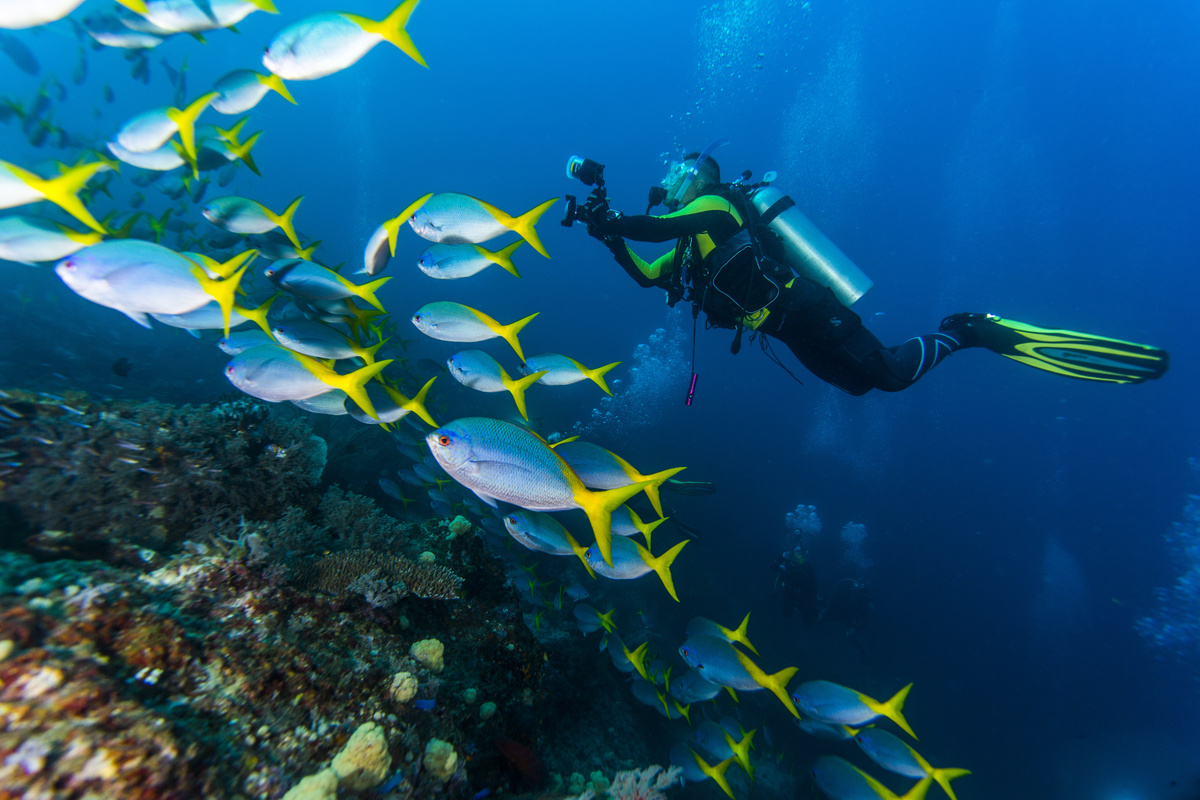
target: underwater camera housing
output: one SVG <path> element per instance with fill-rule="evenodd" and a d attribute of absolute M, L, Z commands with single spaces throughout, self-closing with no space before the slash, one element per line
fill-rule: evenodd
<path fill-rule="evenodd" d="M 567 209 L 561 224 L 566 227 L 570 227 L 577 221 L 586 222 L 595 216 L 605 216 L 609 209 L 607 194 L 603 173 L 606 166 L 591 159 L 573 155 L 568 160 L 566 167 L 567 177 L 581 181 L 585 185 L 595 187 L 581 206 L 578 203 L 575 195 L 566 195 Z"/>

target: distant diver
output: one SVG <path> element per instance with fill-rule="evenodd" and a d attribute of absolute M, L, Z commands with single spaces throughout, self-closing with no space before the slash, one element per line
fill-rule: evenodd
<path fill-rule="evenodd" d="M 570 196 L 564 226 L 583 221 L 589 234 L 603 242 L 628 274 L 641 286 L 666 289 L 668 305 L 690 301 L 694 320 L 703 309 L 709 326 L 736 330 L 731 350 L 738 353 L 744 331 L 749 330 L 751 339 L 762 333 L 761 348 L 782 367 L 767 337 L 781 340 L 814 375 L 854 396 L 876 389 L 893 393 L 908 388 L 954 351 L 980 346 L 1032 367 L 1081 380 L 1115 383 L 1138 383 L 1161 377 L 1168 369 L 1168 352 L 1151 346 L 1073 331 L 1043 328 L 987 314 L 961 313 L 946 317 L 938 332 L 914 337 L 895 347 L 885 347 L 850 307 L 874 283 L 802 214 L 792 199 L 770 185 L 775 173 L 767 173 L 761 182 L 749 183 L 749 170 L 732 183 L 721 183 L 719 166 L 710 154 L 724 139 L 672 163 L 665 178 L 651 189 L 646 215 L 625 215 L 609 207 L 601 163 L 573 156 L 568 163 L 568 175 L 596 188 L 582 204 Z M 625 242 L 676 242 L 671 250 L 651 262 L 641 259 Z M 649 210 L 663 203 L 670 213 L 654 217 Z M 694 370 L 688 403 L 696 387 Z"/>

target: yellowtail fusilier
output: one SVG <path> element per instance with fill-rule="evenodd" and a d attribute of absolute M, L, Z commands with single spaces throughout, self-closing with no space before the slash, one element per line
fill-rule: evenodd
<path fill-rule="evenodd" d="M 535 373 L 517 380 L 512 379 L 499 363 L 485 352 L 477 350 L 466 350 L 452 355 L 446 362 L 452 376 L 463 385 L 481 392 L 492 393 L 507 391 L 511 394 L 522 417 L 528 422 L 525 395 L 526 389 L 538 380 L 542 373 Z"/>
<path fill-rule="evenodd" d="M 689 782 L 700 782 L 712 778 L 727 796 L 734 800 L 735 796 L 725 776 L 725 772 L 734 761 L 732 756 L 712 766 L 684 742 L 680 742 L 671 748 L 670 755 L 670 764 L 682 770 L 682 778 Z"/>
<path fill-rule="evenodd" d="M 584 603 L 577 603 L 573 611 L 579 629 L 585 635 L 603 628 L 607 633 L 615 630 L 616 626 L 612 619 L 615 609 L 611 609 L 605 613 L 601 613 L 591 605 Z"/>
<path fill-rule="evenodd" d="M 85 299 L 122 312 L 144 327 L 150 327 L 147 314 L 184 314 L 215 300 L 220 304 L 226 324 L 225 335 L 238 284 L 248 265 L 244 265 L 224 281 L 210 277 L 199 264 L 165 247 L 140 240 L 115 240 L 90 246 L 60 261 L 54 269 L 67 286 Z"/>
<path fill-rule="evenodd" d="M 199 116 L 219 94 L 214 92 L 202 96 L 183 109 L 168 107 L 153 109 L 137 115 L 126 122 L 118 132 L 116 140 L 120 146 L 132 152 L 147 152 L 160 148 L 178 132 L 183 149 L 183 155 L 193 167 L 193 174 L 197 176 L 196 157 L 195 124 Z"/>
<path fill-rule="evenodd" d="M 791 666 L 772 675 L 768 675 L 744 654 L 723 638 L 705 635 L 697 635 L 688 637 L 678 651 L 684 661 L 711 683 L 739 691 L 755 691 L 766 688 L 778 697 L 793 715 L 798 716 L 797 710 L 786 690 L 787 684 L 799 669 Z"/>
<path fill-rule="evenodd" d="M 112 155 L 122 162 L 141 169 L 164 172 L 169 171 L 185 164 L 187 160 L 180 153 L 174 141 L 168 141 L 158 148 L 142 152 L 133 152 L 123 147 L 116 141 L 105 144 L 107 148 Z"/>
<path fill-rule="evenodd" d="M 0 218 L 0 259 L 27 264 L 59 260 L 101 240 L 103 235 L 95 231 L 77 232 L 65 226 L 40 218 L 16 215 Z"/>
<path fill-rule="evenodd" d="M 182 314 L 168 314 L 150 313 L 151 317 L 165 325 L 191 331 L 208 330 L 220 330 L 224 328 L 225 323 L 223 311 L 217 301 L 211 301 L 199 308 Z M 235 305 L 235 310 L 231 311 L 229 318 L 229 327 L 232 329 L 251 321 L 237 312 Z"/>
<path fill-rule="evenodd" d="M 748 623 L 750 614 L 747 613 L 740 624 L 736 629 L 729 629 L 709 619 L 697 616 L 690 620 L 686 629 L 686 636 L 707 635 L 725 639 L 726 641 L 740 643 L 757 655 L 757 651 L 748 638 Z"/>
<path fill-rule="evenodd" d="M 512 254 L 524 241 L 519 240 L 497 251 L 491 251 L 479 245 L 467 243 L 457 244 L 435 244 L 426 249 L 418 259 L 418 268 L 427 275 L 436 279 L 459 279 L 475 275 L 495 263 L 516 277 L 521 277 L 511 259 Z"/>
<path fill-rule="evenodd" d="M 40 0 L 25 2 L 21 0 L 5 0 L 0 6 L 0 28 L 9 29 L 26 29 L 64 18 L 81 4 L 82 0 Z"/>
<path fill-rule="evenodd" d="M 410 225 L 422 238 L 439 243 L 482 243 L 510 231 L 517 233 L 542 255 L 549 258 L 534 227 L 540 217 L 560 199 L 552 198 L 521 215 L 514 217 L 484 201 L 464 194 L 447 192 L 432 195 L 409 218 Z"/>
<path fill-rule="evenodd" d="M 213 88 L 219 95 L 211 103 L 213 110 L 226 115 L 234 115 L 243 113 L 255 107 L 270 90 L 275 92 L 291 103 L 296 103 L 280 76 L 273 74 L 263 75 L 249 69 L 238 69 L 224 75 L 215 82 Z"/>
<path fill-rule="evenodd" d="M 334 389 L 323 394 L 304 399 L 296 399 L 289 401 L 297 407 L 310 413 L 332 416 L 343 416 L 349 413 L 346 406 L 349 400 L 345 392 Z"/>
<path fill-rule="evenodd" d="M 304 196 L 296 198 L 281 214 L 276 214 L 258 202 L 245 198 L 234 196 L 225 196 L 211 201 L 203 208 L 202 213 L 206 220 L 216 226 L 234 233 L 243 234 L 262 234 L 277 228 L 281 229 L 296 248 L 302 248 L 294 228 L 293 217 Z"/>
<path fill-rule="evenodd" d="M 56 177 L 46 179 L 7 162 L 0 161 L 0 208 L 11 208 L 42 201 L 48 201 L 58 206 L 91 229 L 100 233 L 107 233 L 106 229 L 92 216 L 78 196 L 87 184 L 97 173 L 111 169 L 109 164 L 102 162 L 92 162 L 67 169 L 64 173 Z"/>
<path fill-rule="evenodd" d="M 267 47 L 263 57 L 263 65 L 273 73 L 287 80 L 312 80 L 338 72 L 351 66 L 382 41 L 390 42 L 423 67 L 427 65 L 405 28 L 419 0 L 404 0 L 384 19 L 378 22 L 349 13 L 321 13 L 304 18 L 286 27 L 276 35 Z"/>
<path fill-rule="evenodd" d="M 367 385 L 367 392 L 375 408 L 375 417 L 370 417 L 352 399 L 347 405 L 347 409 L 351 416 L 360 422 L 371 424 L 375 423 L 386 424 L 400 420 L 408 414 L 413 413 L 433 427 L 438 426 L 425 405 L 427 395 L 437 376 L 429 379 L 413 398 L 409 398 L 393 387 L 381 383 Z M 430 481 L 436 480 L 435 476 L 430 475 Z M 424 469 L 428 469 L 422 464 L 417 464 Z"/>
<path fill-rule="evenodd" d="M 611 541 L 611 563 L 606 563 L 595 543 L 587 550 L 586 561 L 598 575 L 615 580 L 633 580 L 653 571 L 659 576 L 670 595 L 678 602 L 677 597 L 669 567 L 689 540 L 681 542 L 659 556 L 655 556 L 639 544 L 628 538 L 618 538 Z"/>
<path fill-rule="evenodd" d="M 720 693 L 721 687 L 706 680 L 700 672 L 694 669 L 689 670 L 671 681 L 670 692 L 681 703 L 688 704 L 710 700 Z"/>
<path fill-rule="evenodd" d="M 669 469 L 649 475 L 643 475 L 622 458 L 604 448 L 594 444 L 577 440 L 569 440 L 555 445 L 556 452 L 569 464 L 587 487 L 597 489 L 611 489 L 633 483 L 644 483 L 646 494 L 658 515 L 663 516 L 658 487 L 669 478 L 685 469 L 684 467 Z"/>
<path fill-rule="evenodd" d="M 369 347 L 359 345 L 343 333 L 320 321 L 302 318 L 298 318 L 278 323 L 271 328 L 271 335 L 282 345 L 294 351 L 320 359 L 346 359 L 358 357 L 368 364 L 374 362 L 376 353 L 386 340 Z"/>
<path fill-rule="evenodd" d="M 394 255 L 400 226 L 433 195 L 428 193 L 410 204 L 397 216 L 386 221 L 375 230 L 367 243 L 364 253 L 364 265 L 358 272 L 374 275 L 382 271 Z"/>
<path fill-rule="evenodd" d="M 264 272 L 265 276 L 286 293 L 307 302 L 322 304 L 355 296 L 369 303 L 380 311 L 385 311 L 374 293 L 392 278 L 381 278 L 366 284 L 359 285 L 314 262 L 298 259 L 288 259 L 276 262 Z"/>
<path fill-rule="evenodd" d="M 579 558 L 591 577 L 595 575 L 585 556 L 588 548 L 578 543 L 566 528 L 554 518 L 543 512 L 520 510 L 505 515 L 503 522 L 507 531 L 518 543 L 533 551 L 559 556 L 574 555 Z"/>
<path fill-rule="evenodd" d="M 802 715 L 824 722 L 841 725 L 862 726 L 882 716 L 892 720 L 913 738 L 917 738 L 902 713 L 903 705 L 913 684 L 908 684 L 886 702 L 881 702 L 854 690 L 829 681 L 818 680 L 804 683 L 791 693 L 791 697 Z"/>
<path fill-rule="evenodd" d="M 473 417 L 459 419 L 429 434 L 426 440 L 435 459 L 449 475 L 494 508 L 499 500 L 530 510 L 555 511 L 582 508 L 587 515 L 605 562 L 612 564 L 611 513 L 643 488 L 640 483 L 598 493 L 589 490 L 568 466 L 540 436 L 514 423 L 486 418 Z"/>
<path fill-rule="evenodd" d="M 719 724 L 710 720 L 704 720 L 697 725 L 694 738 L 701 747 L 721 761 L 733 757 L 751 779 L 754 775 L 750 764 L 749 753 L 756 730 L 752 730 L 738 738 Z M 730 719 L 730 726 L 733 731 L 738 731 L 737 722 Z"/>
<path fill-rule="evenodd" d="M 415 327 L 429 337 L 445 341 L 460 342 L 475 342 L 500 337 L 509 343 L 518 357 L 523 361 L 523 353 L 516 334 L 538 315 L 538 312 L 509 324 L 501 324 L 485 313 L 464 305 L 448 301 L 439 301 L 423 305 L 411 318 Z"/>
<path fill-rule="evenodd" d="M 584 380 L 591 380 L 608 395 L 612 394 L 603 376 L 622 362 L 615 362 L 596 368 L 588 368 L 576 360 L 560 354 L 552 353 L 545 353 L 530 357 L 525 362 L 526 373 L 538 371 L 547 372 L 538 382 L 547 385 L 568 385 Z"/>
<path fill-rule="evenodd" d="M 912 778 L 932 777 L 944 790 L 951 800 L 958 800 L 950 785 L 950 781 L 962 776 L 971 774 L 969 770 L 953 768 L 935 768 L 910 746 L 893 734 L 880 728 L 866 727 L 856 733 L 854 739 L 866 755 L 879 766 L 893 773 Z"/>
<path fill-rule="evenodd" d="M 140 15 L 161 30 L 176 33 L 196 33 L 230 27 L 240 22 L 252 12 L 260 10 L 273 14 L 279 13 L 272 0 L 116 0 L 129 9 Z"/>
<path fill-rule="evenodd" d="M 812 768 L 813 780 L 822 793 L 830 800 L 923 800 L 934 779 L 927 777 L 921 780 L 903 795 L 897 795 L 877 780 L 840 757 L 834 756 L 822 756 L 816 759 Z"/>
<path fill-rule="evenodd" d="M 279 345 L 262 345 L 242 352 L 227 364 L 224 374 L 236 387 L 247 394 L 269 402 L 280 402 L 290 400 L 303 400 L 324 394 L 332 389 L 341 389 L 374 418 L 375 410 L 364 388 L 366 383 L 381 372 L 392 360 L 381 361 L 345 375 L 339 374 L 312 358 L 289 350 Z"/>

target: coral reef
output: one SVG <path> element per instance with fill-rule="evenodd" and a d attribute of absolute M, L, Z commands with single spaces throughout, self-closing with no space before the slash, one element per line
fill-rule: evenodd
<path fill-rule="evenodd" d="M 395 601 L 410 594 L 420 598 L 457 599 L 460 595 L 462 579 L 447 568 L 431 564 L 416 563 L 402 556 L 367 550 L 348 550 L 300 562 L 293 570 L 292 581 L 305 589 L 336 595 L 361 593 L 365 595 L 373 591 L 390 591 Z M 387 584 L 384 588 L 378 587 L 378 583 Z"/>

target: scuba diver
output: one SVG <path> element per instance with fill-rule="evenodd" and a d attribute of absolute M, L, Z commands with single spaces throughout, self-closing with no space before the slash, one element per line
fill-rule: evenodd
<path fill-rule="evenodd" d="M 1168 367 L 1168 352 L 1150 346 L 1073 331 L 1048 329 L 982 313 L 959 313 L 946 317 L 938 330 L 887 348 L 849 307 L 874 283 L 803 215 L 792 200 L 770 184 L 776 174 L 767 172 L 763 181 L 751 184 L 749 170 L 732 183 L 724 184 L 712 152 L 723 140 L 672 163 L 661 184 L 652 188 L 646 215 L 625 215 L 609 207 L 603 175 L 604 165 L 574 155 L 567 163 L 568 175 L 596 188 L 582 204 L 569 195 L 564 227 L 581 220 L 590 235 L 602 241 L 639 286 L 665 288 L 669 306 L 683 300 L 693 303 L 693 321 L 703 309 L 708 327 L 735 329 L 732 352 L 739 352 L 743 332 L 748 329 L 771 359 L 787 370 L 771 349 L 769 337 L 783 342 L 812 374 L 854 396 L 875 389 L 891 392 L 907 389 L 949 355 L 963 348 L 983 347 L 1027 365 L 1077 379 L 1115 383 L 1138 383 L 1163 376 Z M 653 261 L 644 261 L 625 242 L 676 242 L 673 248 Z M 651 208 L 665 204 L 667 214 L 650 215 Z M 687 401 L 690 405 L 696 382 L 694 369 Z"/>
<path fill-rule="evenodd" d="M 775 582 L 770 595 L 773 599 L 782 598 L 782 615 L 789 619 L 799 610 L 802 623 L 809 627 L 814 626 L 820 617 L 820 611 L 817 580 L 812 566 L 801 546 L 797 546 L 793 549 L 786 550 L 776 558 L 775 566 L 777 573 Z"/>

